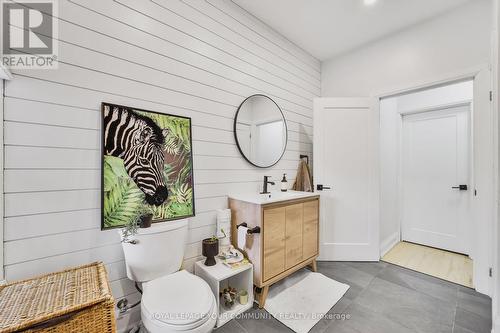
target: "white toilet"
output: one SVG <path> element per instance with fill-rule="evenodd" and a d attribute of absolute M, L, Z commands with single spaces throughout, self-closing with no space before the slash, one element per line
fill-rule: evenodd
<path fill-rule="evenodd" d="M 141 316 L 144 327 L 151 333 L 188 332 L 202 333 L 211 332 L 215 326 L 218 313 L 216 299 L 209 286 L 204 280 L 184 270 L 179 272 L 183 259 L 188 227 L 188 219 L 153 224 L 150 228 L 141 229 L 131 238 L 136 240 L 136 244 L 122 242 L 124 252 L 128 278 L 138 282 L 142 282 L 143 292 L 141 303 Z"/>

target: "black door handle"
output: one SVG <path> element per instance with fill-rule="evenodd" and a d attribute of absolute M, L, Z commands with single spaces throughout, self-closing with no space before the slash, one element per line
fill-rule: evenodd
<path fill-rule="evenodd" d="M 327 190 L 331 189 L 331 187 L 325 186 L 321 184 L 317 184 L 317 190 L 320 191 Z"/>
<path fill-rule="evenodd" d="M 468 190 L 468 186 L 466 185 L 458 185 L 460 186 L 455 186 L 451 188 L 454 189 L 459 189 L 461 191 L 466 191 Z"/>

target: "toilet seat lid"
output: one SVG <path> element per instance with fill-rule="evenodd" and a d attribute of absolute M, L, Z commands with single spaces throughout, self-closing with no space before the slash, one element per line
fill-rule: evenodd
<path fill-rule="evenodd" d="M 184 326 L 206 321 L 213 310 L 214 302 L 214 296 L 208 284 L 199 277 L 192 274 L 184 270 L 147 282 L 143 286 L 142 305 L 152 317 L 154 319 L 169 325 L 180 326 Z"/>

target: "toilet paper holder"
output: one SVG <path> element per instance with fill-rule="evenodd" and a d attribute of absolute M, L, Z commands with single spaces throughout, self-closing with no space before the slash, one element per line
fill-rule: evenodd
<path fill-rule="evenodd" d="M 261 231 L 259 226 L 257 226 L 253 228 L 247 230 L 247 234 L 256 234 L 261 232 L 259 231 Z M 242 223 L 238 225 L 237 224 L 237 228 L 241 227 L 239 226 L 248 227 L 247 223 L 245 222 L 243 223 Z"/>

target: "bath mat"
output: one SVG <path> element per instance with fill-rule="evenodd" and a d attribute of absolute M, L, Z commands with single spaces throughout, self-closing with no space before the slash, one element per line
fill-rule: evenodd
<path fill-rule="evenodd" d="M 275 318 L 294 331 L 298 333 L 306 333 L 310 331 L 335 304 L 339 301 L 349 288 L 349 286 L 329 278 L 319 273 L 315 273 L 304 269 L 271 286 L 264 308 Z"/>

